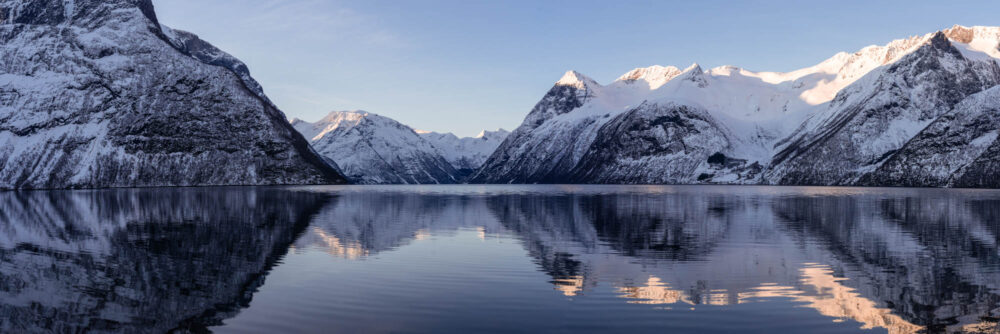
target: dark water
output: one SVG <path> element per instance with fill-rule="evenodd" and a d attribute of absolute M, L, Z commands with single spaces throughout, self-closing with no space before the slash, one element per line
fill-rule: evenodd
<path fill-rule="evenodd" d="M 138 332 L 304 333 L 478 333 L 697 332 L 824 333 L 997 332 L 1000 299 L 1000 191 L 901 189 L 750 187 L 456 186 L 452 187 L 318 187 L 158 189 L 0 193 L 0 331 L 13 333 Z"/>

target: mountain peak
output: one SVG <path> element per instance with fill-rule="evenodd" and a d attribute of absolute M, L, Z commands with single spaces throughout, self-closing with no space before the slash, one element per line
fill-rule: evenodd
<path fill-rule="evenodd" d="M 956 25 L 951 28 L 944 30 L 943 32 L 948 38 L 958 42 L 967 44 L 972 42 L 975 36 L 973 29 L 960 25 Z"/>
<path fill-rule="evenodd" d="M 700 73 L 704 72 L 700 65 L 697 63 L 693 63 L 690 65 L 681 72 L 685 73 L 689 73 L 692 72 L 696 73 Z"/>
<path fill-rule="evenodd" d="M 959 50 L 956 49 L 949 38 L 944 31 L 939 31 L 932 34 L 927 40 L 924 44 L 927 47 L 943 51 L 959 53 Z"/>
<path fill-rule="evenodd" d="M 695 63 L 686 68 L 682 73 L 678 75 L 679 78 L 696 83 L 698 87 L 702 88 L 707 87 L 708 83 L 704 75 L 704 71 L 699 64 Z"/>
<path fill-rule="evenodd" d="M 326 116 L 321 119 L 320 122 L 331 119 L 347 117 L 350 118 L 363 118 L 369 116 L 378 116 L 363 110 L 348 110 L 346 111 L 333 111 L 329 112 Z"/>
<path fill-rule="evenodd" d="M 953 27 L 941 31 L 950 39 L 960 43 L 969 44 L 978 39 L 981 39 L 993 42 L 1000 40 L 1000 27 L 982 26 L 973 26 L 969 27 L 960 25 L 954 25 Z"/>
<path fill-rule="evenodd" d="M 570 70 L 565 73 L 563 77 L 556 82 L 556 86 L 569 86 L 578 88 L 582 89 L 591 86 L 600 86 L 596 81 L 574 70 Z"/>

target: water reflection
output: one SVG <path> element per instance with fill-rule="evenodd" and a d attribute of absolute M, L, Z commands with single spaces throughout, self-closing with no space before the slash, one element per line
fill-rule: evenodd
<path fill-rule="evenodd" d="M 882 328 L 887 329 L 889 333 L 917 333 L 925 328 L 909 322 L 894 314 L 889 309 L 880 307 L 873 301 L 862 296 L 854 289 L 841 284 L 849 279 L 834 276 L 833 271 L 829 266 L 810 264 L 801 269 L 802 277 L 801 281 L 803 290 L 793 286 L 785 286 L 774 284 L 764 284 L 750 291 L 739 293 L 739 303 L 753 302 L 758 299 L 779 297 L 792 299 L 796 301 L 806 303 L 805 306 L 816 310 L 822 315 L 835 318 L 837 322 L 849 319 L 862 323 L 862 329 Z"/>
<path fill-rule="evenodd" d="M 584 319 L 643 317 L 628 328 L 647 332 L 675 326 L 710 329 L 715 324 L 674 318 L 669 322 L 624 306 L 668 310 L 700 309 L 740 318 L 732 308 L 742 304 L 777 305 L 807 309 L 828 321 L 893 333 L 936 332 L 996 332 L 1000 305 L 1000 192 L 937 190 L 839 188 L 532 186 L 514 187 L 370 187 L 246 188 L 0 193 L 0 331 L 31 332 L 217 330 L 248 306 L 257 290 L 267 287 L 263 279 L 287 255 L 319 253 L 322 260 L 376 269 L 380 255 L 405 254 L 420 245 L 452 244 L 465 253 L 466 268 L 455 270 L 421 257 L 409 258 L 390 272 L 360 269 L 352 281 L 326 282 L 318 287 L 303 281 L 292 287 L 310 293 L 335 290 L 350 300 L 308 301 L 321 304 L 325 317 L 336 317 L 343 328 L 378 331 L 350 312 L 385 312 L 378 324 L 398 321 L 414 332 L 440 332 L 463 321 L 460 315 L 450 319 L 447 312 L 422 312 L 411 304 L 387 302 L 374 309 L 343 303 L 396 298 L 397 294 L 377 295 L 357 288 L 366 284 L 397 287 L 417 297 L 427 293 L 406 284 L 448 290 L 494 279 L 526 289 L 532 284 L 512 275 L 513 261 L 474 254 L 480 243 L 460 243 L 462 231 L 472 231 L 478 241 L 514 242 L 542 275 L 550 296 L 561 299 L 552 312 L 579 312 Z M 492 331 L 548 331 L 527 326 L 552 315 L 525 312 L 523 304 L 498 305 L 523 322 L 511 324 L 495 323 Z M 484 300 L 501 300 L 512 291 L 476 290 Z M 433 279 L 406 281 L 407 275 L 431 271 Z M 430 303 L 471 303 L 465 308 L 486 306 L 469 300 L 449 299 Z M 545 296 L 523 294 L 521 303 L 541 303 Z M 450 327 L 431 326 L 428 316 Z"/>
<path fill-rule="evenodd" d="M 627 303 L 660 305 L 725 305 L 769 301 L 778 298 L 790 299 L 837 321 L 854 320 L 864 329 L 879 328 L 892 332 L 995 330 L 995 318 L 1000 311 L 1000 251 L 997 247 L 1000 205 L 997 193 L 927 190 L 769 188 L 765 191 L 691 188 L 671 191 L 610 193 L 604 189 L 588 192 L 586 188 L 569 193 L 507 193 L 495 196 L 412 195 L 405 191 L 348 195 L 329 209 L 331 216 L 316 222 L 324 232 L 352 240 L 367 254 L 395 249 L 416 239 L 419 231 L 444 233 L 468 226 L 510 235 L 520 241 L 559 294 L 579 298 L 602 284 L 613 286 Z M 374 202 L 381 209 L 376 214 L 367 208 Z"/>
<path fill-rule="evenodd" d="M 308 218 L 330 200 L 328 195 L 302 192 L 291 193 L 254 189 L 182 189 L 28 192 L 24 193 L 0 192 L 0 333 L 161 332 L 176 329 L 199 331 L 231 316 L 249 303 L 254 289 L 262 284 L 267 271 L 308 224 Z"/>

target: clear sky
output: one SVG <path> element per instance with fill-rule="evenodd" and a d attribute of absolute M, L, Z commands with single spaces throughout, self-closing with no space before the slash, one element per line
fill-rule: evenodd
<path fill-rule="evenodd" d="M 795 1 L 635 1 L 459 0 L 451 1 L 369 0 L 347 1 L 325 0 L 153 0 L 162 24 L 192 32 L 246 62 L 267 93 L 288 116 L 314 121 L 333 110 L 361 109 L 391 117 L 415 128 L 470 136 L 484 129 L 515 128 L 534 105 L 565 71 L 574 69 L 606 84 L 632 68 L 654 65 L 672 65 L 683 68 L 697 61 L 704 69 L 729 64 L 757 71 L 787 71 L 816 64 L 840 51 L 853 52 L 865 46 L 943 29 L 955 25 L 1000 25 L 1000 1 L 883 1 L 879 0 Z"/>

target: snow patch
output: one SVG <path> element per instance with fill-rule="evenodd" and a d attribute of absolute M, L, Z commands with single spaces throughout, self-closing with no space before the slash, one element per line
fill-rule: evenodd
<path fill-rule="evenodd" d="M 998 130 L 993 130 L 981 136 L 976 138 L 970 142 L 970 146 L 981 147 L 990 145 L 995 142 L 998 136 Z"/>
<path fill-rule="evenodd" d="M 66 19 L 66 24 L 72 23 L 75 11 L 75 0 L 65 0 L 63 1 L 64 7 L 64 15 Z"/>

